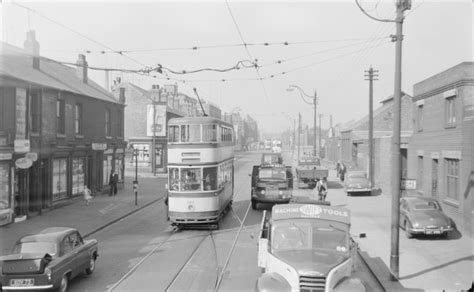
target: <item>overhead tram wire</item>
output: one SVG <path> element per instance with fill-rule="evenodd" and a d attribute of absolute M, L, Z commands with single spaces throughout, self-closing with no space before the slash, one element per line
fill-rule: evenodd
<path fill-rule="evenodd" d="M 237 30 L 243 45 L 250 59 L 253 60 L 257 61 L 257 60 L 253 58 L 250 52 L 244 39 L 240 29 L 233 14 L 230 6 L 228 2 L 228 0 L 225 0 L 226 5 L 231 16 L 235 26 Z M 262 86 L 265 96 L 265 97 L 268 102 L 269 98 L 267 92 L 267 91 L 263 82 L 257 65 L 256 64 L 255 68 L 258 78 L 259 76 L 261 86 Z"/>

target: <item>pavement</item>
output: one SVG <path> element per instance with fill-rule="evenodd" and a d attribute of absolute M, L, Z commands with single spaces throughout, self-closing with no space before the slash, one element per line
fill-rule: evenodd
<path fill-rule="evenodd" d="M 110 196 L 107 194 L 96 194 L 88 206 L 82 196 L 75 197 L 66 202 L 59 207 L 53 209 L 45 212 L 41 215 L 34 216 L 24 221 L 0 227 L 0 255 L 7 254 L 14 245 L 16 240 L 25 235 L 37 232 L 43 229 L 53 226 L 64 226 L 77 228 L 83 237 L 88 237 L 110 225 L 164 198 L 165 194 L 166 175 L 159 175 L 155 177 L 151 174 L 147 173 L 139 173 L 138 179 L 139 185 L 137 200 L 137 205 L 135 205 L 135 197 L 132 183 L 136 177 L 126 176 L 131 173 L 126 172 L 124 188 L 118 191 L 117 196 Z"/>

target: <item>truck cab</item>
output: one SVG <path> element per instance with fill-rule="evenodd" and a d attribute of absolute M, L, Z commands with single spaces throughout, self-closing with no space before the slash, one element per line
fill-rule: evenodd
<path fill-rule="evenodd" d="M 271 154 L 263 154 L 261 164 L 253 166 L 251 184 L 251 198 L 252 208 L 256 209 L 258 203 L 288 203 L 293 195 L 293 175 L 291 170 L 291 166 L 286 166 L 282 164 L 281 155 L 273 153 Z"/>
<path fill-rule="evenodd" d="M 264 211 L 258 243 L 258 265 L 262 270 L 262 274 L 256 282 L 256 291 L 299 291 L 304 292 L 327 291 L 366 291 L 365 287 L 361 280 L 351 277 L 354 270 L 357 246 L 350 236 L 350 211 L 345 208 L 314 204 L 295 204 L 291 203 L 284 205 L 274 205 L 271 212 Z"/>

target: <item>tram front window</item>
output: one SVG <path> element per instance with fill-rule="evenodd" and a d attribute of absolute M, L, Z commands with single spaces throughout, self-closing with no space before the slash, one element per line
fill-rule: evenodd
<path fill-rule="evenodd" d="M 179 169 L 177 168 L 169 168 L 169 189 L 172 191 L 179 191 Z"/>
<path fill-rule="evenodd" d="M 181 142 L 200 142 L 201 140 L 201 125 L 197 124 L 191 125 L 181 125 Z"/>
<path fill-rule="evenodd" d="M 203 125 L 203 141 L 206 142 L 216 142 L 217 140 L 217 125 L 211 124 L 209 125 Z"/>
<path fill-rule="evenodd" d="M 179 127 L 177 126 L 169 126 L 168 135 L 169 142 L 179 142 Z"/>
<path fill-rule="evenodd" d="M 217 190 L 217 167 L 205 167 L 207 168 L 203 168 L 203 178 L 204 176 L 203 183 L 203 187 L 205 191 L 213 190 Z"/>
<path fill-rule="evenodd" d="M 201 169 L 199 168 L 182 168 L 181 171 L 181 191 L 190 191 L 201 190 L 201 184 L 202 178 Z"/>

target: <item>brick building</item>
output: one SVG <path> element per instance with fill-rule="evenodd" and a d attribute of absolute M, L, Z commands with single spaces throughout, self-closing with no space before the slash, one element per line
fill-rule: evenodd
<path fill-rule="evenodd" d="M 79 55 L 76 68 L 72 68 L 50 59 L 39 57 L 39 43 L 35 40 L 35 31 L 29 31 L 23 49 L 1 42 L 0 60 L 0 224 L 10 223 L 14 217 L 24 218 L 49 208 L 57 206 L 75 196 L 81 195 L 85 184 L 95 192 L 107 191 L 110 171 L 116 170 L 120 178 L 119 186 L 123 184 L 123 165 L 125 145 L 123 139 L 123 104 L 112 95 L 88 78 L 87 62 L 84 55 Z"/>
<path fill-rule="evenodd" d="M 390 190 L 391 180 L 391 170 L 392 172 L 390 157 L 391 138 L 393 129 L 393 107 L 394 103 L 393 96 L 391 96 L 381 102 L 381 106 L 374 110 L 373 117 L 374 159 L 374 180 L 375 186 L 381 188 L 386 194 Z M 341 135 L 340 138 L 341 160 L 351 169 L 363 170 L 368 172 L 369 156 L 369 144 L 368 139 L 369 119 L 368 115 L 340 130 Z M 402 91 L 401 108 L 401 136 L 402 177 L 407 178 L 407 153 L 408 143 L 412 133 L 412 110 L 413 104 L 412 97 Z"/>
<path fill-rule="evenodd" d="M 464 229 L 472 234 L 473 222 L 472 210 L 473 204 L 474 158 L 473 154 L 474 136 L 474 100 L 473 96 L 474 80 L 474 62 L 464 62 L 415 84 L 414 89 L 414 133 L 409 145 L 408 156 L 408 175 L 417 180 L 417 190 L 421 195 L 438 198 L 447 214 L 455 221 L 460 230 Z"/>

